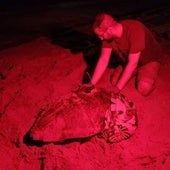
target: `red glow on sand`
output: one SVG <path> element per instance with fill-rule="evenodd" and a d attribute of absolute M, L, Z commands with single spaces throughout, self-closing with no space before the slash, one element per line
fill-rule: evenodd
<path fill-rule="evenodd" d="M 138 167 L 142 168 L 146 167 L 169 167 L 169 162 L 168 157 L 163 156 L 168 152 L 168 132 L 167 128 L 168 122 L 167 113 L 168 106 L 165 101 L 168 101 L 167 90 L 161 78 L 158 81 L 159 86 L 152 95 L 146 98 L 141 96 L 133 87 L 133 82 L 130 82 L 124 92 L 131 99 L 135 102 L 138 110 L 139 126 L 133 137 L 127 140 L 117 144 L 108 144 L 105 140 L 95 137 L 83 142 L 72 142 L 65 145 L 58 145 L 53 143 L 49 143 L 40 147 L 35 146 L 29 147 L 23 143 L 23 138 L 32 125 L 40 111 L 47 107 L 55 106 L 55 102 L 61 97 L 69 94 L 71 90 L 76 89 L 81 80 L 86 66 L 84 62 L 81 54 L 72 55 L 70 51 L 51 44 L 45 39 L 36 39 L 38 40 L 1 52 L 1 73 L 5 76 L 5 80 L 1 78 L 1 93 L 0 97 L 1 105 L 1 130 L 2 134 L 1 147 L 1 167 L 8 167 L 8 169 L 37 169 L 41 166 L 48 169 L 55 167 L 65 169 L 76 167 L 80 169 L 98 169 L 106 167 L 109 169 L 116 167 L 123 170 L 128 164 L 128 168 L 131 169 Z M 107 87 L 109 82 L 108 77 L 109 70 L 107 70 L 98 86 L 103 87 Z M 164 79 L 165 77 L 164 71 L 160 73 Z M 152 106 L 160 106 L 158 107 L 150 107 Z M 74 120 L 71 122 L 74 124 Z M 164 165 L 162 162 L 164 159 Z"/>

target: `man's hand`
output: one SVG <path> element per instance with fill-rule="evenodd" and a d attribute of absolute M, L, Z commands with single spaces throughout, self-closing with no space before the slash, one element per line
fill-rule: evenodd
<path fill-rule="evenodd" d="M 86 93 L 90 93 L 95 87 L 92 83 L 86 83 L 88 84 L 84 84 L 79 88 Z"/>

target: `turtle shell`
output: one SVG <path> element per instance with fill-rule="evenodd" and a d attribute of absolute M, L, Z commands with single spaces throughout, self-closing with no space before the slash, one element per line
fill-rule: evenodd
<path fill-rule="evenodd" d="M 104 122 L 105 116 L 106 111 L 110 105 L 111 94 L 102 89 L 94 89 L 89 92 L 87 92 L 79 88 L 70 94 L 56 101 L 54 105 L 46 107 L 41 113 L 38 117 L 30 130 L 30 135 L 31 139 L 36 141 L 51 142 L 57 142 L 64 141 L 69 139 L 84 138 L 92 136 L 98 134 L 105 126 Z"/>

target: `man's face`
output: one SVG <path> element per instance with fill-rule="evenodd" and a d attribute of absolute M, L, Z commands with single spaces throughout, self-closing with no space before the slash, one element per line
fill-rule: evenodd
<path fill-rule="evenodd" d="M 94 31 L 98 37 L 102 40 L 107 40 L 111 38 L 109 34 L 108 33 L 108 29 L 110 28 L 102 28 L 98 27 L 100 28 L 96 28 Z"/>
<path fill-rule="evenodd" d="M 94 31 L 98 37 L 102 40 L 104 40 L 109 41 L 114 39 L 117 38 L 115 26 L 116 24 L 116 22 L 112 16 L 108 14 L 102 13 L 104 14 L 101 14 L 97 16 L 93 26 L 94 30 Z"/>
<path fill-rule="evenodd" d="M 117 38 L 116 35 L 116 33 L 115 35 L 112 27 L 102 28 L 99 27 L 94 30 L 94 31 L 98 37 L 102 40 L 111 41 L 116 38 Z M 112 32 L 111 30 L 112 28 Z"/>

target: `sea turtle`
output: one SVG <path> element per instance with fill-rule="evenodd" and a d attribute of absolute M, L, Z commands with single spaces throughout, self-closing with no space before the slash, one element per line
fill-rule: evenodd
<path fill-rule="evenodd" d="M 42 141 L 47 142 L 54 142 L 63 141 L 68 139 L 89 137 L 99 133 L 104 127 L 105 112 L 108 108 L 110 104 L 110 93 L 107 92 L 101 89 L 93 89 L 89 91 L 85 91 L 80 87 L 72 93 L 58 100 L 53 106 L 49 106 L 43 110 L 41 114 L 38 117 L 30 131 L 30 137 L 34 140 Z"/>
<path fill-rule="evenodd" d="M 30 136 L 33 140 L 37 141 L 50 142 L 62 142 L 71 139 L 80 139 L 90 137 L 97 135 L 104 138 L 108 142 L 112 143 L 115 142 L 119 142 L 130 137 L 134 132 L 137 126 L 137 119 L 136 110 L 133 103 L 128 101 L 125 96 L 121 94 L 116 97 L 117 98 L 113 97 L 112 93 L 105 91 L 107 90 L 94 88 L 88 91 L 84 90 L 85 89 L 81 87 L 76 90 L 70 94 L 60 99 L 52 106 L 45 108 L 42 112 L 38 117 L 30 131 Z"/>

